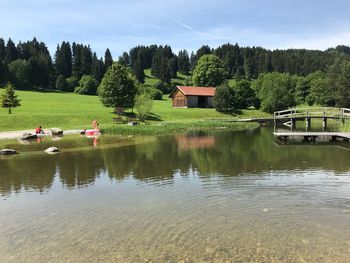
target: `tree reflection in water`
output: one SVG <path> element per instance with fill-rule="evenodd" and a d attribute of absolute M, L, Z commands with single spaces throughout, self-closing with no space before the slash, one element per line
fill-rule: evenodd
<path fill-rule="evenodd" d="M 172 183 L 175 173 L 185 177 L 189 171 L 197 171 L 200 176 L 208 178 L 212 175 L 235 176 L 245 174 L 254 174 L 274 170 L 302 170 L 319 168 L 337 172 L 348 172 L 348 160 L 350 152 L 333 146 L 301 145 L 282 147 L 275 146 L 270 129 L 258 129 L 253 131 L 235 132 L 223 132 L 207 134 L 196 134 L 160 137 L 148 143 L 131 145 L 116 148 L 100 147 L 90 150 L 66 152 L 51 156 L 43 154 L 29 154 L 8 159 L 0 160 L 0 191 L 2 195 L 25 191 L 32 191 L 41 192 L 48 191 L 52 186 L 56 176 L 65 188 L 70 189 L 92 185 L 100 176 L 106 176 L 110 179 L 119 181 L 132 176 L 134 179 L 147 182 L 153 181 Z M 100 146 L 105 146 L 102 141 Z M 95 137 L 92 144 L 95 145 Z"/>

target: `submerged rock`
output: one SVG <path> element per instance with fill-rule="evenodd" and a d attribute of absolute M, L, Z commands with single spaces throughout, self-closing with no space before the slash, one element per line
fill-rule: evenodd
<path fill-rule="evenodd" d="M 10 155 L 17 154 L 16 150 L 10 149 L 1 149 L 0 152 L 1 155 Z"/>
<path fill-rule="evenodd" d="M 48 153 L 55 153 L 59 152 L 59 149 L 56 147 L 50 147 L 46 149 L 45 152 Z"/>

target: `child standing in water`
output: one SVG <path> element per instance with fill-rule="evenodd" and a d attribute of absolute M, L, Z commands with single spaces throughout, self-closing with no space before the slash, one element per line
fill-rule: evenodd
<path fill-rule="evenodd" d="M 97 121 L 95 119 L 92 123 L 93 128 L 97 131 L 101 131 L 99 129 L 99 125 Z"/>
<path fill-rule="evenodd" d="M 96 129 L 98 125 L 97 121 L 95 120 L 93 120 L 92 125 L 94 129 Z"/>

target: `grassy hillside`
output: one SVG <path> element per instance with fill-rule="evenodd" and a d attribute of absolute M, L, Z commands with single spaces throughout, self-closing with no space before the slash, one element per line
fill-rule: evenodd
<path fill-rule="evenodd" d="M 158 78 L 154 77 L 151 73 L 151 69 L 146 69 L 144 70 L 145 74 L 145 84 L 148 85 L 152 86 L 156 84 L 156 83 L 160 81 Z M 173 78 L 172 81 L 175 81 L 179 83 L 184 83 L 186 79 L 190 78 L 190 76 L 187 76 L 178 72 L 177 74 L 177 78 Z"/>
<path fill-rule="evenodd" d="M 92 120 L 97 119 L 100 123 L 102 128 L 110 128 L 115 126 L 112 120 L 115 115 L 110 108 L 103 107 L 97 96 L 80 95 L 72 93 L 39 92 L 23 91 L 17 91 L 17 94 L 21 101 L 22 106 L 13 110 L 13 114 L 8 114 L 6 109 L 0 107 L 0 131 L 4 131 L 28 129 L 33 129 L 41 124 L 44 128 L 59 127 L 65 129 L 81 129 L 90 127 Z M 233 116 L 216 112 L 214 109 L 194 109 L 172 108 L 170 99 L 165 95 L 162 101 L 154 101 L 152 115 L 150 119 L 154 121 L 178 123 L 188 123 L 213 118 L 232 118 Z M 257 110 L 243 110 L 239 117 L 254 116 L 267 115 Z"/>

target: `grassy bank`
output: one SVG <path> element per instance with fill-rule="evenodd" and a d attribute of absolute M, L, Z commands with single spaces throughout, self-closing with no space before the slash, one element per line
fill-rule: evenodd
<path fill-rule="evenodd" d="M 179 132 L 189 129 L 199 128 L 203 129 L 206 127 L 209 129 L 223 126 L 234 129 L 237 126 L 247 126 L 247 124 L 226 123 L 222 123 L 214 121 L 208 121 L 208 119 L 227 118 L 240 117 L 238 118 L 265 116 L 267 115 L 257 110 L 246 110 L 240 111 L 235 114 L 223 114 L 215 111 L 215 109 L 187 109 L 183 108 L 177 109 L 172 107 L 170 99 L 166 96 L 160 101 L 154 101 L 153 111 L 146 125 L 142 124 L 139 126 L 130 127 L 122 124 L 116 124 L 112 121 L 115 116 L 111 109 L 103 107 L 97 96 L 90 96 L 68 93 L 17 91 L 18 96 L 21 101 L 21 107 L 14 109 L 12 114 L 8 114 L 6 109 L 0 108 L 0 132 L 5 131 L 24 130 L 28 129 L 32 130 L 39 125 L 45 128 L 58 127 L 64 129 L 79 129 L 90 128 L 92 120 L 97 119 L 102 129 L 110 133 L 133 134 L 157 134 Z"/>

